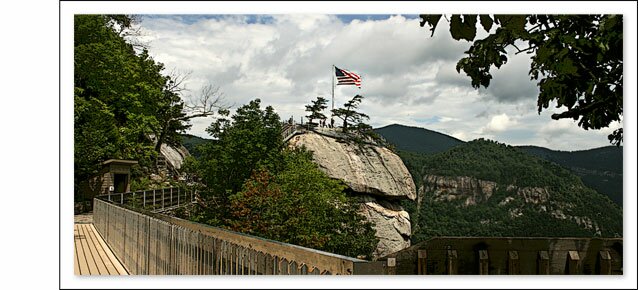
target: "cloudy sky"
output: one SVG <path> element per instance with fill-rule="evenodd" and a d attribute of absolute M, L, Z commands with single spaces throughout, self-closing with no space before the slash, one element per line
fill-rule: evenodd
<path fill-rule="evenodd" d="M 190 72 L 190 77 L 185 84 L 191 95 L 196 96 L 201 86 L 211 84 L 219 86 L 228 104 L 238 107 L 258 97 L 264 105 L 272 105 L 283 120 L 293 116 L 298 121 L 305 113 L 303 107 L 318 96 L 331 98 L 332 78 L 332 64 L 362 75 L 362 89 L 351 86 L 337 86 L 335 90 L 335 107 L 339 106 L 356 94 L 364 95 L 360 110 L 370 116 L 369 123 L 374 127 L 398 124 L 421 127 L 447 134 L 465 141 L 483 137 L 514 145 L 536 145 L 558 150 L 580 150 L 609 145 L 606 137 L 618 124 L 609 129 L 584 131 L 572 120 L 553 121 L 550 114 L 563 110 L 551 108 L 538 115 L 536 107 L 537 87 L 528 77 L 530 55 L 510 53 L 510 61 L 499 70 L 493 70 L 493 79 L 488 89 L 475 90 L 471 87 L 469 77 L 456 72 L 455 65 L 471 43 L 454 41 L 450 36 L 447 20 L 441 19 L 433 38 L 427 29 L 420 27 L 418 15 L 382 15 L 308 14 L 188 15 L 146 14 L 141 17 L 141 40 L 149 46 L 150 54 L 170 71 Z M 211 119 L 197 119 L 189 133 L 202 137 L 208 137 L 204 130 L 211 123 Z"/>

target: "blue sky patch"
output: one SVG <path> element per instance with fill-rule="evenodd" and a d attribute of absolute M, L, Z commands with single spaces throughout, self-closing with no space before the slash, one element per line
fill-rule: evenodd
<path fill-rule="evenodd" d="M 385 20 L 391 17 L 393 15 L 389 14 L 372 14 L 368 15 L 362 14 L 338 14 L 337 17 L 344 23 L 349 23 L 353 20 L 356 19 L 364 21 L 371 20 L 375 21 L 378 20 Z M 413 19 L 418 17 L 417 13 L 413 15 L 411 14 L 402 15 L 402 16 L 408 19 Z"/>
<path fill-rule="evenodd" d="M 189 25 L 197 22 L 201 20 L 213 19 L 218 20 L 236 17 L 245 17 L 245 24 L 269 24 L 274 22 L 274 18 L 272 15 L 264 14 L 246 14 L 248 15 L 240 14 L 143 14 L 141 17 L 151 19 L 157 19 L 166 18 L 178 20 L 181 22 Z M 385 20 L 391 17 L 391 14 L 336 14 L 337 18 L 344 23 L 347 24 L 356 19 L 363 21 L 372 21 Z M 402 16 L 408 19 L 413 19 L 418 18 L 418 14 L 406 14 Z"/>
<path fill-rule="evenodd" d="M 414 121 L 415 121 L 422 124 L 432 124 L 440 122 L 441 118 L 442 117 L 436 116 L 432 116 L 434 117 L 426 118 L 415 118 Z"/>

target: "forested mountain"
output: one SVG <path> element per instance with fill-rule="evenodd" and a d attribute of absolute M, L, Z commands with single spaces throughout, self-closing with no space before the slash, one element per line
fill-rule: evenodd
<path fill-rule="evenodd" d="M 399 150 L 423 153 L 434 153 L 444 151 L 465 142 L 450 136 L 423 128 L 403 126 L 405 125 L 392 124 L 387 126 L 375 129 L 376 132 L 384 137 L 389 142 L 395 146 Z"/>
<path fill-rule="evenodd" d="M 579 178 L 559 165 L 530 155 L 518 148 L 488 140 L 479 139 L 455 147 L 447 151 L 428 155 L 399 151 L 411 171 L 419 190 L 418 202 L 405 202 L 404 205 L 412 217 L 414 243 L 432 236 L 601 236 L 607 237 L 622 236 L 622 210 L 608 198 L 585 186 Z"/>
<path fill-rule="evenodd" d="M 208 139 L 188 134 L 182 134 L 181 136 L 182 144 L 189 152 L 190 154 L 196 158 L 200 158 L 201 156 L 201 151 L 199 147 L 199 145 L 214 141 L 212 139 Z"/>
<path fill-rule="evenodd" d="M 623 204 L 623 147 L 609 146 L 587 150 L 570 152 L 566 151 L 556 151 L 541 147 L 533 146 L 519 146 L 524 151 L 533 155 L 559 164 L 569 169 L 575 174 L 581 178 L 584 184 L 606 195 L 613 201 L 622 206 Z"/>
<path fill-rule="evenodd" d="M 527 153 L 558 164 L 568 169 L 582 180 L 585 185 L 607 196 L 618 205 L 622 206 L 623 188 L 623 152 L 622 147 L 609 146 L 581 151 L 558 151 L 536 146 L 517 146 Z M 420 159 L 420 154 L 428 154 L 446 151 L 465 142 L 444 134 L 427 129 L 394 124 L 374 130 L 402 152 L 402 156 L 411 156 L 410 160 L 404 161 L 413 163 Z"/>

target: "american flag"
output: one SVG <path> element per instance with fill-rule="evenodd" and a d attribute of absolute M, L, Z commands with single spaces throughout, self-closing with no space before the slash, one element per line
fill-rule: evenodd
<path fill-rule="evenodd" d="M 360 88 L 361 88 L 361 77 L 358 75 L 354 73 L 335 67 L 335 69 L 336 77 L 338 81 L 337 85 L 355 85 Z"/>

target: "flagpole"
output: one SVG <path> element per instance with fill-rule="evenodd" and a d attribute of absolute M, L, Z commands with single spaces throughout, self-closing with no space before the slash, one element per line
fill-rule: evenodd
<path fill-rule="evenodd" d="M 334 110 L 334 92 L 335 84 L 334 86 L 335 72 L 335 67 L 333 64 L 331 73 L 332 75 L 332 106 L 332 110 Z"/>

